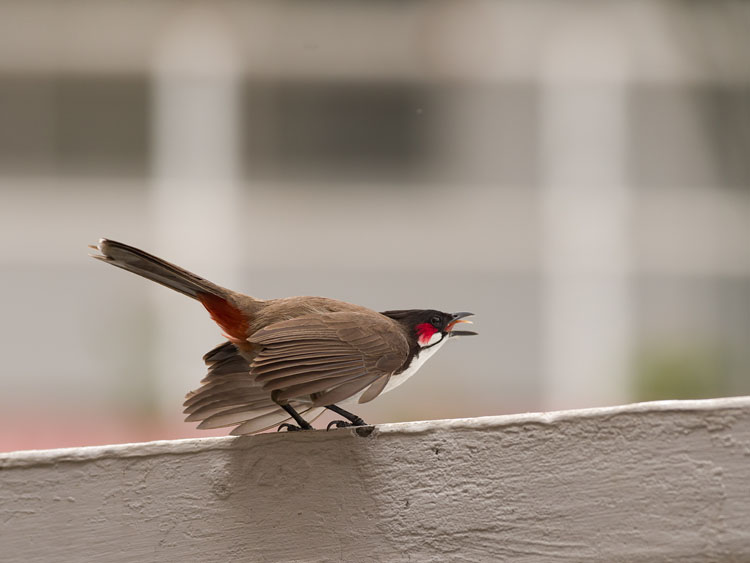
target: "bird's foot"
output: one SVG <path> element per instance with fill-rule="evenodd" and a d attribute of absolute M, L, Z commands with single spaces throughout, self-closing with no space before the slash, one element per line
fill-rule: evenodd
<path fill-rule="evenodd" d="M 357 416 L 353 421 L 335 420 L 330 422 L 327 426 L 327 430 L 331 430 L 331 427 L 340 428 L 352 427 L 367 426 L 364 420 Z"/>
<path fill-rule="evenodd" d="M 285 429 L 289 432 L 296 431 L 311 430 L 312 428 L 311 426 L 307 427 L 302 427 L 289 423 L 281 423 L 277 429 L 277 433 L 283 429 Z"/>

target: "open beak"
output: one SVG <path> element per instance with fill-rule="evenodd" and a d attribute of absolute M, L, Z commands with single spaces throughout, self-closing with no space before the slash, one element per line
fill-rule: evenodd
<path fill-rule="evenodd" d="M 473 322 L 464 318 L 472 315 L 473 317 L 473 313 L 467 312 L 460 312 L 452 314 L 453 320 L 447 325 L 446 330 L 451 337 L 456 336 L 464 336 L 477 335 L 477 333 L 473 331 L 461 330 L 453 330 L 455 325 L 461 323 L 466 323 L 470 324 Z"/>

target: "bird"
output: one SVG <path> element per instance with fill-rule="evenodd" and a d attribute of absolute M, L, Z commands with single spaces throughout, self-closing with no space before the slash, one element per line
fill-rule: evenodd
<path fill-rule="evenodd" d="M 340 407 L 338 403 L 365 403 L 405 382 L 450 338 L 478 334 L 473 331 L 454 329 L 460 323 L 471 323 L 468 312 L 447 313 L 432 309 L 410 309 L 379 312 L 365 307 L 330 298 L 303 296 L 263 300 L 223 288 L 195 274 L 135 247 L 103 237 L 96 245 L 90 245 L 92 257 L 143 277 L 197 300 L 221 329 L 226 340 L 202 356 L 208 371 L 197 389 L 188 393 L 183 404 L 186 422 L 198 422 L 198 429 L 232 427 L 230 435 L 248 435 L 271 429 L 294 431 L 313 429 L 311 423 L 327 409 L 346 419 L 332 421 L 326 428 L 368 426 L 362 418 Z"/>

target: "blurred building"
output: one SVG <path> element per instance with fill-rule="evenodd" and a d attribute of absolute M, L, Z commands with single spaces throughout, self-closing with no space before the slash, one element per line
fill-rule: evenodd
<path fill-rule="evenodd" d="M 183 297 L 86 258 L 86 246 L 102 235 L 135 244 L 229 287 L 263 298 L 316 293 L 380 309 L 423 307 L 476 311 L 479 337 L 451 344 L 404 387 L 358 410 L 370 422 L 483 415 L 528 410 L 594 406 L 644 399 L 717 396 L 750 393 L 750 5 L 742 3 L 546 1 L 359 3 L 335 1 L 233 2 L 15 1 L 0 1 L 0 236 L 2 391 L 0 395 L 0 449 L 195 435 L 191 425 L 181 424 L 180 397 L 204 376 L 200 356 L 222 338 L 203 310 Z"/>

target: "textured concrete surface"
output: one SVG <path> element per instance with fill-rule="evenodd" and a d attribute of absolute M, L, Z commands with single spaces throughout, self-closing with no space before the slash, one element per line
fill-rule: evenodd
<path fill-rule="evenodd" d="M 45 451 L 17 452 L 0 456 L 0 561 L 142 562 L 147 561 L 613 561 L 750 561 L 750 397 L 701 401 L 653 403 L 577 411 L 386 425 L 363 437 L 348 429 Z"/>

